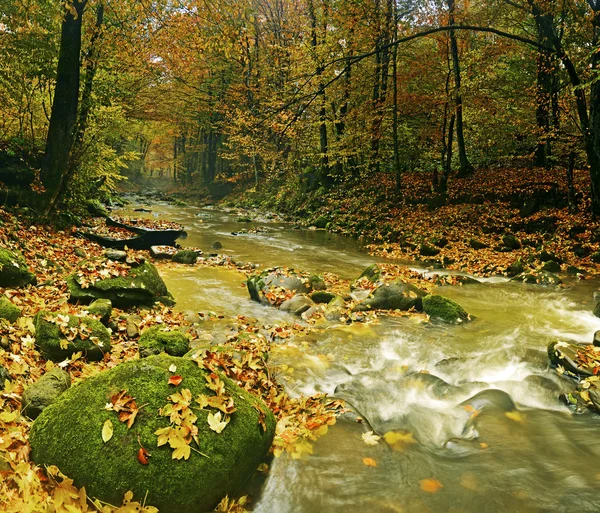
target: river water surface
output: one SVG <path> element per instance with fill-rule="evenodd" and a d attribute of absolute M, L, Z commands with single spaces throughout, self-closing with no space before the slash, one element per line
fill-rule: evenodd
<path fill-rule="evenodd" d="M 593 512 L 600 512 L 600 415 L 589 413 L 576 415 L 558 401 L 559 393 L 572 385 L 547 366 L 546 345 L 555 338 L 588 342 L 600 325 L 600 320 L 592 315 L 593 297 L 598 281 L 573 282 L 568 289 L 551 290 L 493 279 L 479 285 L 448 287 L 436 291 L 457 301 L 476 318 L 472 323 L 456 326 L 422 323 L 409 318 L 382 318 L 378 324 L 329 325 L 308 335 L 298 335 L 273 349 L 271 363 L 287 369 L 280 378 L 290 393 L 298 396 L 320 392 L 347 400 L 359 413 L 345 416 L 315 443 L 313 454 L 297 460 L 285 455 L 272 461 L 268 475 L 254 494 L 253 511 L 262 513 L 397 512 L 407 513 Z M 216 240 L 224 246 L 219 252 L 264 268 L 279 265 L 315 272 L 332 272 L 351 279 L 376 260 L 363 252 L 355 241 L 321 231 L 302 230 L 264 218 L 249 224 L 237 222 L 235 213 L 154 203 L 152 213 L 142 215 L 182 223 L 189 234 L 183 245 L 200 247 L 207 253 Z M 164 278 L 180 310 L 209 311 L 229 317 L 248 315 L 263 323 L 298 322 L 296 318 L 250 301 L 243 284 L 244 274 L 223 268 L 180 267 L 165 271 Z M 402 433 L 406 438 L 392 446 L 382 441 L 369 447 L 360 436 L 372 428 L 379 434 Z M 241 229 L 265 227 L 265 233 L 240 234 Z"/>

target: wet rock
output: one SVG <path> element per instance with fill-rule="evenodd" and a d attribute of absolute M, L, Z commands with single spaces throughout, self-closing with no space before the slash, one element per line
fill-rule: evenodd
<path fill-rule="evenodd" d="M 112 249 L 106 249 L 104 252 L 104 256 L 108 259 L 113 261 L 124 262 L 126 261 L 127 257 L 127 252 L 122 250 Z"/>
<path fill-rule="evenodd" d="M 314 304 L 312 300 L 307 296 L 302 294 L 298 294 L 290 299 L 285 301 L 280 305 L 279 309 L 282 311 L 288 312 L 293 314 L 299 316 L 311 308 Z"/>
<path fill-rule="evenodd" d="M 212 249 L 217 250 L 222 249 L 223 246 L 221 242 L 217 241 L 215 241 L 211 246 Z"/>
<path fill-rule="evenodd" d="M 312 291 L 325 291 L 327 287 L 326 283 L 325 282 L 321 276 L 317 275 L 311 275 L 309 279 L 309 283 Z"/>
<path fill-rule="evenodd" d="M 508 267 L 506 271 L 507 276 L 512 277 L 514 277 L 524 272 L 524 267 L 523 262 L 520 260 L 522 259 L 518 259 L 509 266 Z"/>
<path fill-rule="evenodd" d="M 530 272 L 522 273 L 517 276 L 513 278 L 513 281 L 519 281 L 526 284 L 538 285 L 550 287 L 555 286 L 562 284 L 562 280 L 555 274 L 545 271 L 541 271 L 539 272 Z"/>
<path fill-rule="evenodd" d="M 314 303 L 321 304 L 327 304 L 337 297 L 334 293 L 319 290 L 312 293 L 310 297 Z"/>
<path fill-rule="evenodd" d="M 147 262 L 137 267 L 130 268 L 128 275 L 100 280 L 84 288 L 80 284 L 81 279 L 76 272 L 66 279 L 70 294 L 70 301 L 87 304 L 97 299 L 103 298 L 111 300 L 113 306 L 124 308 L 142 305 L 152 305 L 157 301 L 169 306 L 174 305 L 174 301 L 165 284 L 154 265 Z"/>
<path fill-rule="evenodd" d="M 324 315 L 327 320 L 331 322 L 339 322 L 345 311 L 345 304 L 344 299 L 338 296 L 330 301 L 327 306 L 325 310 Z"/>
<path fill-rule="evenodd" d="M 173 459 L 173 449 L 167 444 L 157 447 L 157 430 L 170 427 L 169 419 L 158 412 L 170 403 L 169 397 L 180 389 L 168 384 L 173 365 L 184 380 L 181 388 L 189 390 L 193 398 L 204 395 L 210 397 L 216 395 L 208 387 L 207 378 L 211 372 L 190 359 L 161 355 L 124 363 L 85 380 L 62 395 L 61 400 L 45 409 L 33 424 L 29 436 L 32 460 L 39 465 L 56 465 L 75 482 L 76 487 L 85 486 L 87 494 L 108 503 L 120 504 L 124 490 L 133 491 L 133 500 L 157 507 L 163 513 L 211 511 L 224 495 L 233 495 L 255 470 L 269 450 L 274 435 L 276 420 L 266 405 L 224 376 L 218 376 L 224 384 L 224 394 L 233 398 L 235 408 L 230 421 L 220 434 L 209 429 L 207 414 L 217 412 L 214 408 L 194 409 L 201 454 L 191 450 L 187 460 Z M 104 407 L 119 390 L 124 390 L 135 399 L 138 406 L 145 405 L 130 429 L 118 419 L 118 414 Z M 115 434 L 105 443 L 99 435 L 107 419 L 111 421 Z M 141 465 L 136 456 L 142 445 L 152 454 L 149 465 Z"/>
<path fill-rule="evenodd" d="M 96 316 L 100 317 L 100 321 L 104 324 L 108 322 L 112 313 L 112 302 L 108 299 L 97 299 L 90 304 L 88 308 L 89 313 Z"/>
<path fill-rule="evenodd" d="M 593 345 L 597 347 L 600 347 L 600 330 L 599 330 L 594 333 L 593 341 Z"/>
<path fill-rule="evenodd" d="M 501 390 L 493 389 L 487 389 L 478 393 L 460 404 L 463 406 L 469 406 L 476 410 L 483 411 L 488 410 L 499 410 L 507 412 L 514 411 L 516 407 L 510 395 Z"/>
<path fill-rule="evenodd" d="M 27 285 L 36 283 L 36 278 L 34 274 L 29 271 L 23 255 L 17 251 L 12 251 L 0 246 L 0 287 L 22 287 Z"/>
<path fill-rule="evenodd" d="M 63 392 L 67 390 L 71 385 L 71 380 L 69 374 L 65 371 L 57 367 L 43 375 L 40 379 L 25 390 L 22 397 L 22 404 L 21 413 L 26 416 L 32 419 L 36 419 L 46 407 L 55 402 Z"/>
<path fill-rule="evenodd" d="M 538 375 L 530 375 L 525 378 L 524 382 L 531 385 L 536 388 L 541 388 L 547 391 L 552 394 L 559 395 L 561 388 L 558 384 L 551 379 L 544 376 Z"/>
<path fill-rule="evenodd" d="M 129 339 L 133 339 L 138 337 L 140 333 L 138 327 L 142 321 L 141 317 L 137 315 L 129 315 L 126 319 L 126 334 Z"/>
<path fill-rule="evenodd" d="M 426 388 L 434 395 L 439 398 L 444 398 L 456 388 L 437 376 L 429 373 L 421 372 L 411 374 L 402 381 L 402 385 L 417 388 Z"/>
<path fill-rule="evenodd" d="M 166 353 L 172 356 L 184 356 L 190 349 L 189 339 L 185 334 L 178 330 L 169 330 L 165 327 L 159 325 L 144 330 L 139 340 L 138 344 L 140 357 L 144 358 L 162 353 Z"/>
<path fill-rule="evenodd" d="M 600 302 L 597 302 L 595 306 L 593 311 L 593 315 L 597 317 L 600 317 Z"/>
<path fill-rule="evenodd" d="M 191 250 L 179 250 L 172 258 L 173 262 L 191 265 L 195 264 L 198 258 L 198 256 L 195 251 Z"/>
<path fill-rule="evenodd" d="M 556 255 L 545 250 L 543 250 L 538 254 L 538 259 L 542 262 L 547 262 L 552 261 L 556 262 L 560 264 L 564 263 L 563 259 L 562 259 Z"/>
<path fill-rule="evenodd" d="M 386 284 L 382 285 L 376 289 L 365 299 L 359 303 L 353 308 L 352 312 L 364 311 L 376 309 L 389 310 L 407 310 L 414 308 L 418 310 L 422 310 L 422 298 L 428 294 L 410 283 L 404 283 L 400 279 L 390 284 Z"/>
<path fill-rule="evenodd" d="M 430 318 L 439 320 L 450 323 L 458 323 L 471 320 L 469 314 L 456 302 L 448 298 L 438 295 L 430 294 L 422 297 L 422 303 L 423 311 L 428 314 Z"/>
<path fill-rule="evenodd" d="M 548 356 L 551 363 L 555 366 L 561 366 L 566 370 L 576 375 L 583 376 L 589 376 L 593 375 L 593 368 L 580 362 L 578 358 L 578 352 L 585 348 L 586 345 L 561 341 L 552 341 L 548 347 Z"/>
<path fill-rule="evenodd" d="M 567 274 L 573 276 L 577 276 L 584 277 L 587 273 L 585 270 L 569 265 L 566 270 Z"/>
<path fill-rule="evenodd" d="M 104 325 L 98 320 L 82 316 L 56 314 L 44 311 L 40 311 L 35 318 L 35 344 L 44 358 L 56 361 L 61 361 L 66 359 L 76 352 L 82 352 L 86 359 L 92 361 L 98 361 L 102 359 L 105 353 L 110 352 L 111 348 L 110 334 Z M 70 339 L 76 333 L 75 337 L 70 341 L 64 333 L 68 333 Z"/>
<path fill-rule="evenodd" d="M 359 275 L 357 279 L 353 281 L 350 287 L 351 290 L 354 290 L 358 288 L 362 288 L 361 286 L 364 281 L 368 282 L 370 284 L 376 284 L 380 280 L 381 276 L 381 268 L 377 264 L 373 264 L 368 267 Z M 370 289 L 371 287 L 367 287 Z"/>
<path fill-rule="evenodd" d="M 549 260 L 544 263 L 544 264 L 541 269 L 548 272 L 553 273 L 558 273 L 562 270 L 560 264 L 553 260 Z"/>
<path fill-rule="evenodd" d="M 268 293 L 280 290 L 288 293 L 292 292 L 301 294 L 311 292 L 310 277 L 293 269 L 273 268 L 251 277 L 247 281 L 247 286 L 251 299 L 266 304 L 274 304 L 274 300 Z"/>
<path fill-rule="evenodd" d="M 2 296 L 0 299 L 0 319 L 7 319 L 10 323 L 14 323 L 21 315 L 21 310 L 15 305 L 6 297 Z"/>

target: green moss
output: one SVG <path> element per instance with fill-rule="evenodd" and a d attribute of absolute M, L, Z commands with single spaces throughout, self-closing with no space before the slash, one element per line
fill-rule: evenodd
<path fill-rule="evenodd" d="M 423 309 L 431 318 L 441 320 L 450 323 L 456 323 L 469 320 L 469 314 L 457 303 L 450 299 L 439 295 L 430 294 L 422 298 Z"/>
<path fill-rule="evenodd" d="M 152 305 L 156 300 L 171 307 L 175 303 L 164 282 L 158 273 L 157 269 L 149 261 L 139 266 L 131 268 L 129 276 L 108 279 L 97 281 L 91 286 L 85 289 L 80 286 L 76 274 L 71 275 L 67 279 L 71 302 L 78 302 L 86 304 L 100 298 L 109 299 L 114 306 L 125 308 L 138 305 Z"/>
<path fill-rule="evenodd" d="M 0 318 L 5 319 L 12 323 L 13 323 L 19 318 L 21 314 L 21 310 L 15 305 L 6 297 L 0 297 Z"/>
<path fill-rule="evenodd" d="M 112 302 L 108 299 L 97 299 L 91 303 L 88 309 L 89 313 L 96 316 L 100 317 L 101 322 L 105 323 L 109 320 L 112 313 Z"/>
<path fill-rule="evenodd" d="M 160 326 L 155 326 L 144 331 L 139 340 L 139 349 L 140 357 L 144 358 L 150 356 L 162 353 L 166 353 L 172 356 L 183 356 L 189 351 L 190 347 L 189 341 L 185 334 L 178 330 L 170 331 L 165 331 L 164 327 Z"/>
<path fill-rule="evenodd" d="M 240 388 L 227 378 L 223 378 L 226 392 L 234 398 L 236 408 L 227 427 L 219 434 L 210 430 L 207 423 L 208 410 L 196 410 L 200 447 L 195 447 L 209 457 L 192 452 L 189 460 L 172 460 L 172 450 L 167 446 L 157 447 L 157 437 L 154 432 L 169 425 L 169 420 L 157 414 L 167 403 L 170 395 L 185 388 L 195 397 L 200 394 L 213 395 L 206 385 L 207 371 L 188 359 L 161 355 L 125 363 L 89 379 L 65 392 L 57 402 L 47 408 L 33 424 L 30 434 L 33 460 L 38 464 L 55 464 L 80 486 L 85 485 L 88 495 L 115 504 L 120 503 L 124 492 L 132 490 L 136 499 L 142 501 L 147 493 L 147 503 L 158 507 L 162 513 L 208 511 L 226 494 L 233 494 L 255 469 L 269 449 L 274 434 L 275 419 L 264 403 Z M 105 410 L 105 405 L 113 394 L 124 389 L 143 406 L 130 430 L 119 421 L 116 412 Z M 100 437 L 105 420 L 112 420 L 114 436 L 105 444 Z M 136 457 L 141 444 L 152 454 L 149 465 L 141 465 Z M 168 384 L 172 364 L 183 378 L 181 385 L 174 387 Z M 264 433 L 259 424 L 259 411 L 264 412 L 267 429 Z"/>
<path fill-rule="evenodd" d="M 198 256 L 196 252 L 192 250 L 180 250 L 173 256 L 172 261 L 178 263 L 186 264 L 191 265 L 196 263 Z"/>
<path fill-rule="evenodd" d="M 32 419 L 37 418 L 44 409 L 57 400 L 60 395 L 71 386 L 71 382 L 70 375 L 65 371 L 57 367 L 42 376 L 37 382 L 27 388 L 24 392 L 22 398 L 22 414 Z"/>
<path fill-rule="evenodd" d="M 35 343 L 44 357 L 54 361 L 62 361 L 80 350 L 88 360 L 94 361 L 101 360 L 106 352 L 110 352 L 111 348 L 110 332 L 97 320 L 90 318 L 78 316 L 68 316 L 67 327 L 79 329 L 86 326 L 92 333 L 86 338 L 76 337 L 70 341 L 61 333 L 58 325 L 46 318 L 56 319 L 57 315 L 42 310 L 35 318 Z"/>
<path fill-rule="evenodd" d="M 27 265 L 21 253 L 11 251 L 5 248 L 0 248 L 0 287 L 17 287 L 24 286 L 31 283 L 35 283 L 36 281 L 35 275 L 28 271 Z"/>

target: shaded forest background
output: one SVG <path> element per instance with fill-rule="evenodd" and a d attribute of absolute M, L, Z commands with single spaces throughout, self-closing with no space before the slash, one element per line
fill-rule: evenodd
<path fill-rule="evenodd" d="M 348 184 L 372 183 L 394 195 L 395 201 L 426 198 L 443 205 L 452 176 L 467 177 L 479 168 L 483 177 L 516 168 L 525 179 L 531 166 L 554 170 L 566 184 L 572 210 L 578 200 L 595 214 L 600 213 L 600 83 L 598 79 L 600 3 L 593 0 L 398 1 L 394 0 L 234 0 L 147 1 L 83 0 L 0 0 L 0 175 L 8 202 L 21 200 L 10 192 L 11 186 L 32 184 L 33 193 L 43 195 L 46 212 L 58 208 L 76 208 L 83 198 L 100 197 L 115 189 L 124 174 L 132 179 L 161 177 L 180 185 L 221 197 L 238 184 L 264 191 L 281 204 L 312 191 L 317 194 Z M 577 193 L 573 179 L 574 169 L 583 169 L 587 178 Z"/>

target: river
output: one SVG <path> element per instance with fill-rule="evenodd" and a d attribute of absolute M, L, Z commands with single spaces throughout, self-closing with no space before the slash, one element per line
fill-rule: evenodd
<path fill-rule="evenodd" d="M 286 370 L 279 376 L 291 395 L 321 392 L 347 400 L 358 412 L 344 417 L 315 443 L 313 454 L 297 460 L 285 455 L 273 460 L 260 487 L 253 486 L 253 511 L 260 513 L 368 513 L 600 512 L 600 414 L 572 414 L 557 396 L 572 385 L 547 366 L 546 345 L 555 338 L 590 342 L 600 322 L 592 313 L 597 280 L 573 281 L 566 289 L 552 290 L 497 280 L 461 287 L 444 287 L 437 292 L 456 300 L 476 318 L 472 323 L 457 325 L 425 324 L 410 318 L 381 318 L 377 324 L 328 325 L 307 335 L 298 335 L 274 348 L 270 363 Z M 322 231 L 304 230 L 266 218 L 240 224 L 235 213 L 154 202 L 145 216 L 183 223 L 189 236 L 181 244 L 200 247 L 207 253 L 216 240 L 224 246 L 219 252 L 264 268 L 279 265 L 315 272 L 332 272 L 351 279 L 376 260 L 362 251 L 356 241 Z M 164 271 L 164 279 L 177 301 L 177 308 L 199 312 L 211 311 L 226 317 L 250 316 L 264 323 L 297 322 L 297 318 L 250 301 L 241 273 L 223 268 L 179 267 Z M 370 425 L 378 434 L 397 433 L 398 443 L 367 445 L 361 438 Z M 264 233 L 240 233 L 243 229 L 264 227 Z"/>

